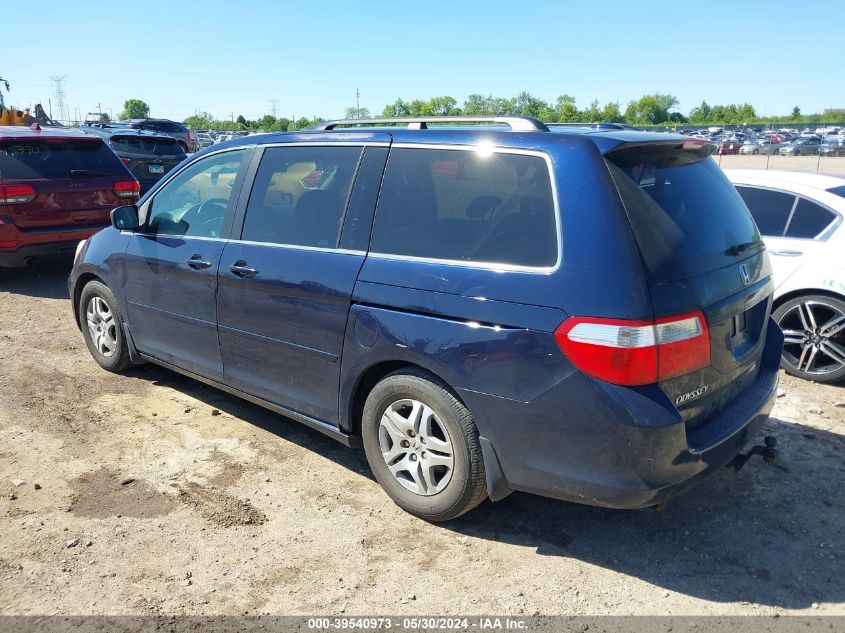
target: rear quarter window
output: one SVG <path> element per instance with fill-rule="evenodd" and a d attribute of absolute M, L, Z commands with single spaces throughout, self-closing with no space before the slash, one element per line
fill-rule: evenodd
<path fill-rule="evenodd" d="M 795 203 L 795 195 L 772 190 L 740 185 L 736 187 L 752 215 L 761 234 L 765 236 L 782 236 L 785 229 Z"/>
<path fill-rule="evenodd" d="M 827 228 L 836 218 L 832 212 L 821 206 L 804 198 L 800 198 L 786 233 L 786 237 L 809 239 L 815 238 Z"/>
<path fill-rule="evenodd" d="M 105 145 L 100 138 L 73 140 L 53 140 L 35 141 L 29 140 L 0 142 L 0 176 L 4 179 L 47 179 L 70 178 L 73 170 L 84 170 L 110 176 L 120 176 L 125 174 L 125 168 L 112 150 Z"/>
<path fill-rule="evenodd" d="M 541 156 L 500 152 L 486 153 L 468 150 L 397 148 L 390 152 L 374 226 L 370 250 L 375 253 L 474 263 L 514 265 L 521 267 L 548 267 L 557 264 L 558 244 L 556 214 L 548 164 Z"/>

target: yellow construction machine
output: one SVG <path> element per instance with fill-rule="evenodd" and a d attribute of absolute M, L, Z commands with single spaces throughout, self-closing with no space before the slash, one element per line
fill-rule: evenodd
<path fill-rule="evenodd" d="M 30 126 L 35 123 L 44 126 L 57 127 L 61 125 L 52 120 L 44 111 L 40 103 L 35 105 L 35 116 L 31 115 L 29 109 L 20 110 L 14 107 L 6 107 L 4 102 L 3 93 L 3 86 L 8 94 L 10 86 L 8 81 L 0 76 L 0 126 Z"/>

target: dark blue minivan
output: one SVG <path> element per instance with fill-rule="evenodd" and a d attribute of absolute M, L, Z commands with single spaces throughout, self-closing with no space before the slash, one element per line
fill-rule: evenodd
<path fill-rule="evenodd" d="M 202 150 L 163 179 L 136 205 L 113 210 L 111 226 L 80 244 L 69 283 L 76 317 L 94 359 L 110 372 L 151 360 L 303 422 L 351 446 L 363 446 L 375 477 L 398 505 L 427 520 L 451 520 L 489 497 L 497 501 L 514 489 L 597 506 L 629 509 L 658 505 L 732 460 L 759 431 L 775 400 L 782 334 L 770 318 L 773 288 L 767 255 L 749 211 L 710 156 L 715 147 L 700 139 L 629 131 L 547 127 L 533 118 L 359 120 L 325 123 L 305 132 L 245 137 Z"/>

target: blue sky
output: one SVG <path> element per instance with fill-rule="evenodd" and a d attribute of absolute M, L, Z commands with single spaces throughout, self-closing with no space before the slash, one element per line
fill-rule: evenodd
<path fill-rule="evenodd" d="M 361 91 L 361 105 L 376 113 L 393 100 L 451 95 L 461 102 L 471 93 L 509 97 L 524 90 L 549 101 L 564 93 L 573 95 L 581 108 L 593 100 L 626 102 L 655 91 L 676 95 L 685 114 L 704 98 L 711 104 L 750 101 L 761 115 L 786 114 L 797 104 L 806 113 L 845 106 L 845 0 L 779 1 L 624 1 L 587 2 L 511 0 L 402 2 L 320 0 L 316 2 L 184 0 L 145 0 L 98 19 L 93 12 L 74 7 L 74 3 L 40 0 L 36 14 L 2 28 L 0 75 L 11 81 L 8 103 L 24 106 L 52 98 L 50 76 L 66 76 L 66 97 L 71 113 L 93 111 L 99 104 L 117 114 L 127 98 L 141 98 L 151 106 L 153 116 L 182 119 L 200 109 L 224 119 L 231 113 L 255 119 L 270 111 L 269 99 L 278 99 L 278 115 L 338 117 L 355 102 L 356 87 Z"/>

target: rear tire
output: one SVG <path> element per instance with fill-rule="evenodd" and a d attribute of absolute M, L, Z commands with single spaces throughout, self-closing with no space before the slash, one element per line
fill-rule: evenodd
<path fill-rule="evenodd" d="M 78 306 L 79 324 L 89 350 L 91 354 L 100 366 L 110 372 L 119 373 L 129 368 L 131 364 L 128 347 L 123 330 L 123 319 L 116 299 L 108 287 L 99 281 L 90 281 L 82 290 Z"/>
<path fill-rule="evenodd" d="M 405 368 L 388 375 L 375 386 L 367 397 L 362 416 L 362 435 L 367 460 L 376 479 L 396 504 L 408 512 L 429 521 L 444 521 L 456 518 L 480 504 L 487 495 L 484 463 L 477 429 L 471 414 L 443 382 L 422 370 Z"/>
<path fill-rule="evenodd" d="M 773 317 L 784 332 L 785 340 L 781 360 L 781 367 L 788 373 L 803 379 L 824 383 L 836 382 L 845 378 L 845 302 L 829 295 L 803 295 L 783 303 L 773 313 Z"/>

